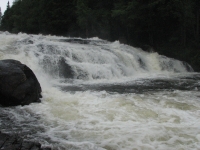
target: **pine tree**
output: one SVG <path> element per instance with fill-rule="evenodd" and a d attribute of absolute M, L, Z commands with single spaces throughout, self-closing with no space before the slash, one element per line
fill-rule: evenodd
<path fill-rule="evenodd" d="M 0 24 L 1 26 L 1 21 L 2 17 L 1 6 L 0 8 Z"/>
<path fill-rule="evenodd" d="M 10 4 L 8 0 L 7 6 L 7 10 L 10 9 Z"/>

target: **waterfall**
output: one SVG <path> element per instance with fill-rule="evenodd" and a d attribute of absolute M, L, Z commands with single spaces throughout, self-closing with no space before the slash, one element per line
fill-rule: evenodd
<path fill-rule="evenodd" d="M 60 78 L 88 80 L 105 79 L 119 79 L 125 77 L 132 77 L 137 76 L 140 74 L 158 73 L 167 72 L 183 72 L 194 71 L 187 63 L 160 55 L 155 52 L 146 52 L 141 49 L 132 47 L 124 44 L 121 44 L 117 41 L 113 42 L 109 42 L 101 39 L 95 38 L 86 39 L 78 38 L 71 38 L 51 36 L 35 35 L 29 35 L 20 33 L 19 35 L 10 34 L 6 33 L 1 33 L 1 39 L 6 34 L 6 39 L 7 45 L 4 43 L 5 46 L 3 53 L 19 53 L 23 55 L 23 59 L 30 59 L 34 61 L 41 67 L 43 71 L 54 77 Z M 10 39 L 13 42 L 9 43 Z"/>

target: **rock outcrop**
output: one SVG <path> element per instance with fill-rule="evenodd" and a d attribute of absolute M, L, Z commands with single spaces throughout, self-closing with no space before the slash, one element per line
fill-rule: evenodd
<path fill-rule="evenodd" d="M 33 102 L 40 102 L 41 94 L 41 87 L 35 75 L 31 69 L 25 65 L 20 62 L 16 60 L 6 59 L 8 60 L 0 60 L 0 105 L 5 106 L 6 106 L 27 105 Z"/>

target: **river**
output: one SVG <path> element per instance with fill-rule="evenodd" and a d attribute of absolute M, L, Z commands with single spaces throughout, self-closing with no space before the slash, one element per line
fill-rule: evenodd
<path fill-rule="evenodd" d="M 175 150 L 200 150 L 200 74 L 194 71 L 187 63 L 162 56 L 155 52 L 146 52 L 141 49 L 118 43 L 118 41 L 110 42 L 97 38 L 83 39 L 77 38 L 37 35 L 30 35 L 21 33 L 17 34 L 11 34 L 7 32 L 0 32 L 0 59 L 13 59 L 18 60 L 30 67 L 36 75 L 41 85 L 43 98 L 41 103 L 36 103 L 26 106 L 19 106 L 7 108 L 0 108 L 0 123 L 1 131 L 9 133 L 14 132 L 29 140 L 39 141 L 44 145 L 51 145 L 53 149 L 66 150 Z"/>

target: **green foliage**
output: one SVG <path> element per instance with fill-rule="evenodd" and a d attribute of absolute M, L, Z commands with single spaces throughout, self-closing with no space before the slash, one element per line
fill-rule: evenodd
<path fill-rule="evenodd" d="M 200 4 L 199 0 L 118 0 L 65 0 L 67 1 L 59 0 L 15 0 L 11 8 L 8 2 L 7 9 L 2 17 L 0 30 L 7 30 L 14 33 L 22 32 L 38 34 L 37 33 L 61 35 L 65 35 L 87 37 L 96 36 L 110 40 L 119 40 L 125 43 L 136 46 L 150 45 L 150 46 L 155 48 L 159 53 L 173 57 L 179 58 L 187 61 L 187 55 L 195 56 L 193 61 L 196 65 L 199 60 L 199 52 L 195 54 L 200 47 Z M 171 47 L 176 47 L 177 50 L 171 50 Z"/>

